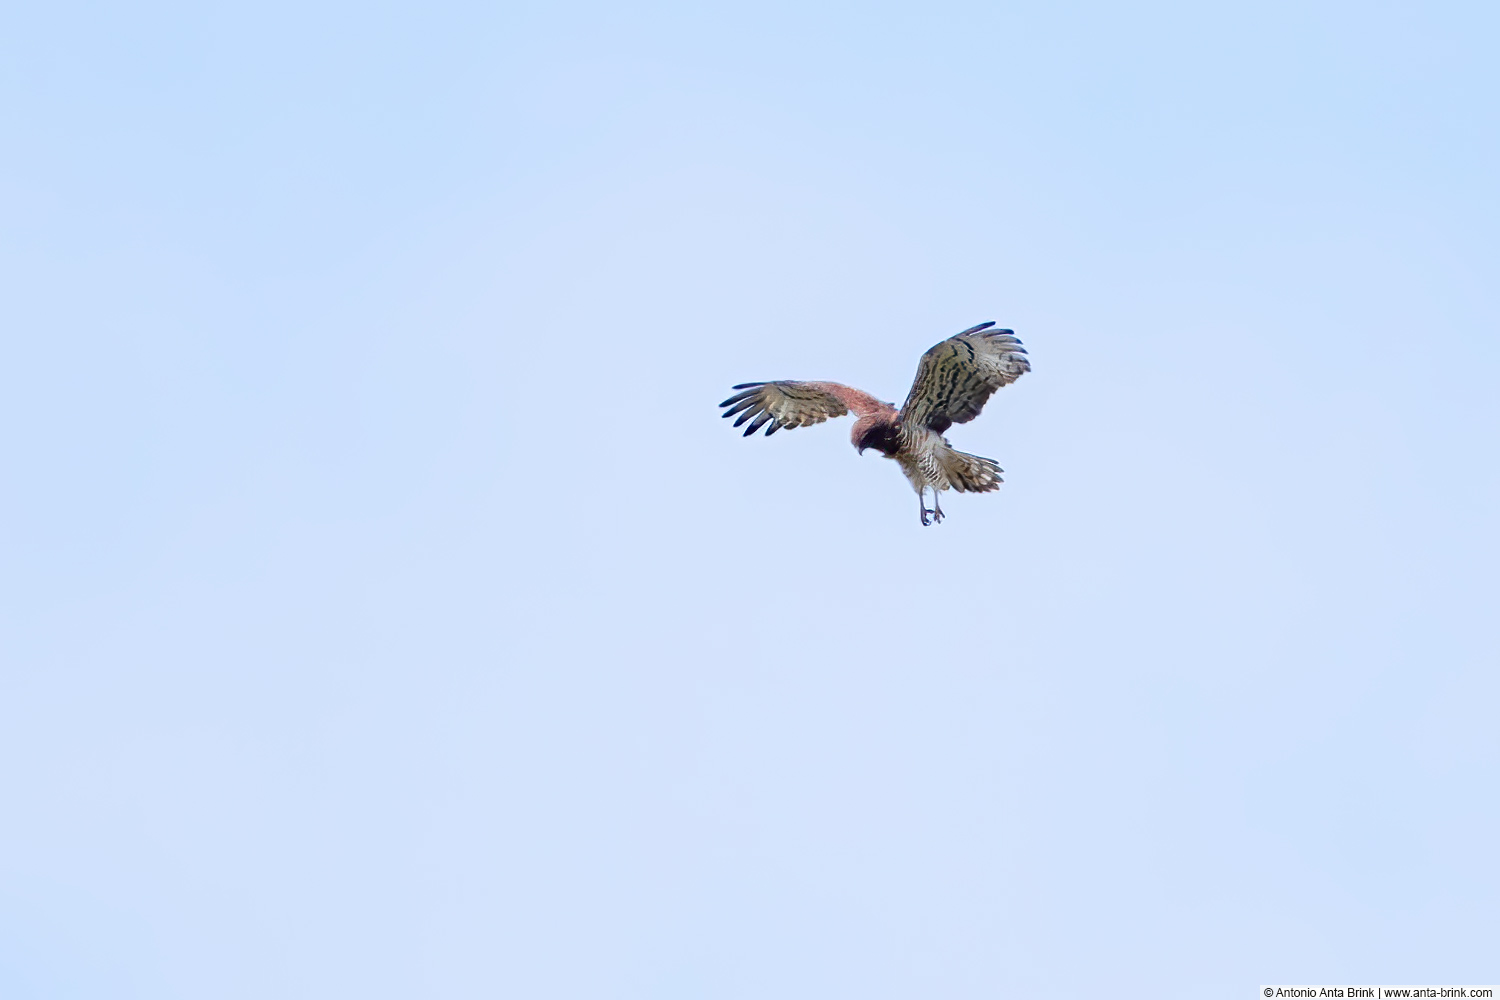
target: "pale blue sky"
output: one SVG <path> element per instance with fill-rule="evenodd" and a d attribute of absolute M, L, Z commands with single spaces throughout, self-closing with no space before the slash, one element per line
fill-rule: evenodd
<path fill-rule="evenodd" d="M 0 995 L 9 998 L 732 998 L 1249 997 L 1259 982 L 1495 982 L 1500 934 L 1499 409 L 1496 8 L 1477 4 L 622 5 L 94 4 L 11 5 L 0 20 L 0 471 L 0 802 Z M 1036 369 L 949 437 L 1008 469 L 999 494 L 946 497 L 946 523 L 927 530 L 896 466 L 848 446 L 848 422 L 743 441 L 716 416 L 732 382 L 832 377 L 899 401 L 926 346 L 991 318 L 1025 339 Z"/>

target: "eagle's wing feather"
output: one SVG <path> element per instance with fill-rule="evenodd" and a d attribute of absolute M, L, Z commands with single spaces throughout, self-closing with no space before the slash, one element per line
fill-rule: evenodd
<path fill-rule="evenodd" d="M 998 388 L 1009 384 L 1031 369 L 1024 348 L 1010 329 L 990 329 L 992 322 L 971 328 L 932 347 L 922 356 L 916 377 L 901 412 L 902 421 L 910 425 L 925 426 L 941 434 L 953 424 L 967 422 L 979 415 L 988 399 Z"/>
<path fill-rule="evenodd" d="M 851 410 L 860 415 L 883 410 L 894 411 L 894 407 L 856 389 L 836 383 L 824 382 L 777 381 L 757 383 L 745 383 L 732 387 L 740 391 L 719 405 L 726 408 L 722 416 L 729 417 L 738 414 L 734 427 L 751 421 L 743 436 L 749 436 L 768 423 L 767 436 L 782 428 L 793 428 L 818 424 L 830 418 L 844 416 Z"/>

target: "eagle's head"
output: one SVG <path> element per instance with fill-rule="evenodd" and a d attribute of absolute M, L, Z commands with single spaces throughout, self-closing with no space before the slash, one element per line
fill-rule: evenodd
<path fill-rule="evenodd" d="M 896 422 L 891 416 L 880 414 L 861 418 L 856 422 L 851 435 L 852 442 L 861 454 L 868 448 L 875 448 L 887 457 L 891 457 L 900 449 L 899 430 Z"/>

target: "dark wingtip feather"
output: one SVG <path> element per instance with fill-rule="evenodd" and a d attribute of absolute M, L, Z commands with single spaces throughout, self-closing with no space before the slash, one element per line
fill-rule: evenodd
<path fill-rule="evenodd" d="M 767 382 L 751 382 L 732 386 L 732 389 L 737 390 L 742 390 L 762 386 L 768 384 Z"/>
<path fill-rule="evenodd" d="M 960 332 L 957 336 L 963 336 L 984 330 L 995 325 L 995 321 L 987 321 Z"/>
<path fill-rule="evenodd" d="M 772 421 L 765 431 L 765 436 L 768 437 L 775 433 L 781 425 L 778 421 Z"/>
<path fill-rule="evenodd" d="M 759 405 L 753 394 L 743 394 L 730 399 L 720 405 L 727 408 L 722 416 L 727 417 L 747 408 L 753 408 Z"/>

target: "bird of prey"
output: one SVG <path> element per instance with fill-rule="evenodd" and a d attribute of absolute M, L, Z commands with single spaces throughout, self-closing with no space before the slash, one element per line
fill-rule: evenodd
<path fill-rule="evenodd" d="M 852 411 L 857 415 L 850 439 L 859 452 L 873 447 L 898 464 L 918 494 L 923 526 L 939 523 L 944 517 L 938 501 L 939 492 L 952 488 L 962 492 L 986 492 L 999 488 L 1002 470 L 993 460 L 954 450 L 943 434 L 953 424 L 973 420 L 993 393 L 1031 369 L 1024 348 L 1010 329 L 994 329 L 991 321 L 970 328 L 935 345 L 922 356 L 914 382 L 901 409 L 854 388 L 837 383 L 817 381 L 752 382 L 733 386 L 738 392 L 720 404 L 725 418 L 739 414 L 734 427 L 749 421 L 746 438 L 767 424 L 766 437 L 780 429 L 813 425 Z M 927 508 L 925 493 L 932 490 L 933 508 Z"/>

